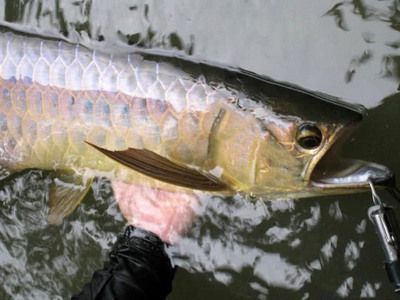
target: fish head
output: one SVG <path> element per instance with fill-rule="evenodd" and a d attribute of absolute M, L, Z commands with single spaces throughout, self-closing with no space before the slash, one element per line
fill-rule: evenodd
<path fill-rule="evenodd" d="M 264 130 L 264 134 L 259 144 L 259 148 L 256 154 L 254 173 L 254 184 L 250 189 L 253 194 L 264 195 L 275 197 L 281 195 L 294 198 L 322 195 L 351 193 L 367 189 L 370 181 L 376 184 L 383 184 L 391 182 L 393 174 L 387 167 L 379 164 L 357 160 L 340 158 L 339 151 L 341 147 L 362 119 L 366 111 L 363 107 L 346 103 L 326 95 L 305 93 L 295 90 L 275 100 L 271 96 L 262 116 L 257 116 Z"/>

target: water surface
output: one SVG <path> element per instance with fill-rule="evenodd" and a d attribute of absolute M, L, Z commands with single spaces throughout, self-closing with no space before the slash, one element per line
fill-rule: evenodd
<path fill-rule="evenodd" d="M 400 78 L 400 8 L 396 1 L 274 1 L 181 1 L 130 1 L 80 0 L 76 1 L 17 0 L 0 2 L 0 22 L 26 32 L 32 32 L 46 36 L 62 36 L 71 41 L 78 41 L 90 47 L 101 47 L 112 53 L 136 48 L 159 49 L 208 61 L 243 68 L 264 75 L 335 95 L 371 108 L 369 115 L 348 142 L 344 151 L 347 156 L 384 163 L 399 174 L 400 95 L 396 94 Z M 383 256 L 366 213 L 371 202 L 369 193 L 266 203 L 246 200 L 239 197 L 224 199 L 216 197 L 208 199 L 202 204 L 203 215 L 197 220 L 189 234 L 173 249 L 179 267 L 170 299 L 294 299 L 375 297 L 379 299 L 393 299 L 394 295 L 382 266 Z M 0 299 L 63 299 L 78 291 L 95 269 L 100 267 L 117 234 L 123 229 L 124 222 L 114 201 L 109 181 L 98 179 L 93 186 L 93 191 L 81 206 L 60 226 L 48 226 L 46 221 L 48 179 L 42 171 L 26 171 L 1 184 L 0 195 Z"/>

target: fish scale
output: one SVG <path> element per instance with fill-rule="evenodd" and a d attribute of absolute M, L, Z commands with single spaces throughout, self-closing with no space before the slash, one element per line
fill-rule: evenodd
<path fill-rule="evenodd" d="M 225 188 L 225 192 L 243 192 L 271 197 L 300 195 L 304 196 L 323 192 L 323 188 L 311 184 L 312 173 L 317 164 L 345 129 L 361 119 L 359 110 L 329 97 L 270 80 L 245 71 L 199 63 L 180 58 L 144 53 L 109 54 L 78 45 L 35 37 L 25 37 L 11 33 L 0 33 L 0 163 L 14 171 L 30 168 L 72 172 L 87 178 L 105 176 L 110 179 L 175 190 L 180 186 L 203 189 Z M 314 149 L 304 149 L 297 140 L 299 132 L 304 124 L 315 127 L 310 132 L 321 132 L 320 146 Z M 72 205 L 62 215 L 76 206 Z"/>
<path fill-rule="evenodd" d="M 141 57 L 133 55 L 114 57 L 96 52 L 77 45 L 73 46 L 66 43 L 49 41 L 33 38 L 25 38 L 9 33 L 1 33 L 0 38 L 0 78 L 2 127 L 7 127 L 6 134 L 0 137 L 1 159 L 2 163 L 16 170 L 32 167 L 45 169 L 84 168 L 88 167 L 103 171 L 116 170 L 121 167 L 113 162 L 104 163 L 96 152 L 84 143 L 88 141 L 109 149 L 144 148 L 163 154 L 171 158 L 179 158 L 183 162 L 202 166 L 207 160 L 207 147 L 199 147 L 199 141 L 192 142 L 193 136 L 201 136 L 200 142 L 207 145 L 212 122 L 205 120 L 214 116 L 211 109 L 205 110 L 206 106 L 214 103 L 220 94 L 227 93 L 225 89 L 206 89 L 204 83 L 175 70 L 171 71 L 159 63 L 144 61 Z M 186 114 L 199 121 L 191 126 L 189 130 L 185 128 Z M 82 161 L 88 161 L 87 167 Z"/>

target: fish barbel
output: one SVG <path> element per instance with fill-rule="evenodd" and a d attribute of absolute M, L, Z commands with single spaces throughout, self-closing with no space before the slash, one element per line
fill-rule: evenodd
<path fill-rule="evenodd" d="M 33 167 L 55 172 L 54 188 L 50 190 L 50 203 L 55 221 L 71 212 L 87 191 L 88 179 L 99 175 L 130 183 L 168 189 L 198 189 L 224 193 L 241 192 L 273 198 L 283 197 L 301 197 L 329 193 L 337 193 L 368 186 L 368 180 L 383 181 L 392 175 L 385 166 L 357 161 L 337 160 L 335 169 L 324 157 L 339 137 L 362 118 L 360 109 L 332 98 L 266 79 L 244 71 L 222 68 L 175 58 L 146 54 L 125 54 L 111 55 L 77 45 L 34 37 L 25 37 L 10 33 L 0 33 L 0 164 L 14 172 Z M 67 198 L 58 204 L 56 197 Z"/>

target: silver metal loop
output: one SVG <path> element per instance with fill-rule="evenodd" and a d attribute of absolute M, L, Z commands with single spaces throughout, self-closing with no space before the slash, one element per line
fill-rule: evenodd
<path fill-rule="evenodd" d="M 372 199 L 375 205 L 383 206 L 383 204 L 380 197 L 379 196 L 376 191 L 372 181 L 368 181 L 368 182 L 370 186 L 372 195 Z"/>

